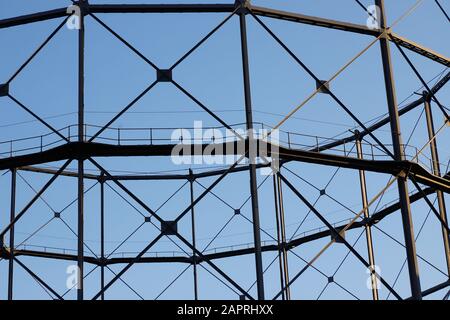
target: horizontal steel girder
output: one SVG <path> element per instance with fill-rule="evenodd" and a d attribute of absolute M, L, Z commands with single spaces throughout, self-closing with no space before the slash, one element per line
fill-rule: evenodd
<path fill-rule="evenodd" d="M 95 13 L 230 13 L 236 9 L 236 4 L 88 4 L 88 12 Z M 281 20 L 288 21 L 349 32 L 373 36 L 379 36 L 381 31 L 378 29 L 371 29 L 364 25 L 328 19 L 291 12 L 249 5 L 253 13 L 257 15 Z M 0 20 L 0 29 L 64 17 L 68 16 L 67 8 L 59 8 L 52 10 L 44 11 Z M 448 67 L 450 66 L 450 59 L 441 54 L 435 52 L 398 35 L 391 32 L 389 39 L 397 43 L 401 46 Z"/>
<path fill-rule="evenodd" d="M 155 145 L 113 145 L 98 143 L 89 143 L 71 142 L 42 152 L 0 159 L 0 170 L 8 169 L 39 164 L 69 159 L 73 159 L 95 157 L 118 157 L 141 156 L 171 156 L 175 144 Z M 374 160 L 366 160 L 323 153 L 303 150 L 288 149 L 283 147 L 279 147 L 280 159 L 284 161 L 296 161 L 343 168 L 363 170 L 374 172 L 390 174 L 396 176 L 402 173 L 406 173 L 415 178 L 417 182 L 450 193 L 450 181 L 432 174 L 419 165 L 410 161 Z M 217 151 L 216 155 L 231 155 L 237 153 L 228 150 L 238 150 L 236 142 L 220 144 L 213 145 Z M 202 155 L 206 147 L 211 148 L 212 144 L 194 145 L 189 146 L 190 150 L 189 155 Z M 269 143 L 268 148 L 268 156 L 273 148 Z"/>
<path fill-rule="evenodd" d="M 427 58 L 443 65 L 450 68 L 450 59 L 442 54 L 437 53 L 432 50 L 394 33 L 390 33 L 389 36 L 390 40 L 407 49 L 414 52 Z"/>
<path fill-rule="evenodd" d="M 89 4 L 88 7 L 89 12 L 94 13 L 203 13 L 217 13 L 232 12 L 235 8 L 235 4 Z M 59 8 L 52 10 L 44 11 L 0 20 L 0 28 L 6 28 L 58 18 L 65 17 L 68 15 L 67 8 Z"/>
<path fill-rule="evenodd" d="M 355 24 L 346 22 L 339 21 L 311 16 L 290 12 L 268 8 L 255 6 L 251 6 L 252 12 L 257 15 L 282 20 L 295 22 L 305 24 L 334 29 L 356 33 L 374 36 L 380 36 L 380 30 L 376 29 L 371 29 L 364 25 Z"/>
<path fill-rule="evenodd" d="M 203 13 L 219 13 L 232 12 L 237 7 L 233 4 L 89 4 L 89 12 L 94 13 Z M 251 11 L 257 15 L 318 26 L 376 36 L 380 34 L 380 30 L 374 30 L 370 29 L 366 26 L 310 16 L 289 12 L 254 6 L 251 6 Z M 60 8 L 52 10 L 46 11 L 0 20 L 0 28 L 5 28 L 63 17 L 67 16 L 67 8 Z"/>

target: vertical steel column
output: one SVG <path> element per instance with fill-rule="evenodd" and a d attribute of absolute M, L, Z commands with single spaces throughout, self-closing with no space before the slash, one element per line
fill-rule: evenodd
<path fill-rule="evenodd" d="M 278 182 L 278 191 L 280 219 L 281 236 L 283 247 L 282 253 L 283 253 L 284 276 L 285 285 L 286 291 L 286 296 L 287 300 L 291 299 L 290 291 L 290 287 L 288 285 L 290 280 L 289 276 L 288 259 L 288 253 L 285 246 L 286 244 L 286 236 L 285 219 L 284 208 L 283 191 L 281 178 L 277 174 Z"/>
<path fill-rule="evenodd" d="M 101 296 L 101 300 L 104 300 L 104 295 L 105 273 L 105 267 L 104 263 L 105 263 L 104 233 L 104 189 L 105 177 L 103 172 L 100 177 L 100 226 L 101 230 L 100 231 L 100 247 L 101 263 L 102 261 L 101 268 L 101 289 L 102 291 Z"/>
<path fill-rule="evenodd" d="M 367 220 L 369 217 L 369 210 L 366 183 L 365 170 L 359 170 L 360 183 L 362 202 L 364 210 L 365 225 L 366 239 L 368 254 L 369 262 L 371 269 L 369 270 L 371 277 L 372 290 L 373 300 L 379 300 L 378 290 L 377 285 L 377 278 L 375 272 L 375 262 L 372 237 L 371 226 L 367 224 Z M 360 137 L 358 131 L 356 131 L 357 139 L 355 140 L 356 144 L 357 153 L 358 159 L 363 159 L 363 151 Z"/>
<path fill-rule="evenodd" d="M 275 211 L 276 217 L 277 237 L 278 253 L 279 267 L 280 283 L 282 300 L 285 300 L 285 289 L 284 291 L 285 286 L 283 269 L 282 248 L 281 243 L 282 245 L 281 236 L 280 223 L 278 205 L 278 194 L 277 181 L 277 177 L 275 174 L 273 177 L 274 199 Z"/>
<path fill-rule="evenodd" d="M 195 250 L 193 250 L 193 267 L 194 289 L 194 300 L 198 300 L 197 268 L 197 258 Z M 192 244 L 193 248 L 196 248 L 196 244 L 195 223 L 195 215 L 194 206 L 192 206 L 191 211 L 191 217 L 192 239 Z M 191 205 L 193 204 L 194 200 L 194 183 L 195 179 L 193 175 L 193 173 L 191 169 L 189 169 L 189 173 L 190 179 L 189 177 L 190 187 L 190 197 Z"/>
<path fill-rule="evenodd" d="M 288 254 L 286 250 L 286 235 L 285 222 L 284 207 L 282 182 L 280 176 L 276 175 L 277 180 L 278 198 L 279 212 L 280 228 L 282 248 L 283 266 L 285 295 L 287 300 L 291 299 L 290 291 L 290 287 L 288 285 L 290 280 L 289 276 L 288 259 Z"/>
<path fill-rule="evenodd" d="M 261 238 L 259 218 L 258 195 L 258 190 L 256 174 L 256 156 L 253 151 L 257 149 L 254 145 L 252 104 L 250 82 L 250 74 L 248 57 L 247 34 L 247 26 L 245 16 L 246 14 L 244 6 L 247 1 L 242 0 L 242 7 L 239 15 L 241 38 L 242 64 L 244 83 L 245 105 L 245 110 L 247 129 L 248 134 L 249 152 L 248 156 L 250 164 L 250 190 L 252 201 L 253 234 L 255 245 L 256 282 L 258 293 L 258 300 L 264 300 L 264 279 L 262 261 L 261 242 Z"/>
<path fill-rule="evenodd" d="M 426 116 L 428 134 L 431 141 L 430 146 L 432 161 L 432 167 L 434 175 L 441 176 L 438 151 L 437 147 L 437 143 L 435 138 L 435 131 L 432 112 L 431 107 L 431 98 L 428 93 L 429 92 L 424 92 L 423 95 L 425 99 L 424 103 Z M 443 240 L 447 265 L 448 276 L 450 276 L 450 243 L 449 235 L 446 228 L 442 225 Z M 445 199 L 443 194 L 441 190 L 436 190 L 438 204 L 440 215 L 443 221 L 448 225 L 448 219 L 447 217 Z"/>
<path fill-rule="evenodd" d="M 84 180 L 83 182 L 84 174 L 84 159 L 79 158 L 78 161 L 78 232 L 77 255 L 78 275 L 77 298 L 79 300 L 83 300 L 83 294 L 84 288 L 83 284 L 84 272 L 83 264 L 84 258 L 83 243 L 84 245 Z M 80 9 L 78 47 L 78 124 L 78 142 L 84 142 L 84 43 L 85 39 L 84 18 L 85 10 L 84 6 L 85 4 L 84 0 L 79 1 Z"/>
<path fill-rule="evenodd" d="M 379 9 L 380 15 L 378 18 L 381 30 L 386 33 L 380 39 L 380 43 L 382 60 L 386 90 L 394 152 L 395 160 L 399 161 L 404 160 L 404 151 L 402 147 L 402 142 L 400 126 L 400 122 L 396 97 L 395 88 L 390 50 L 390 46 L 387 32 L 389 32 L 386 26 L 386 18 L 384 4 L 384 0 L 374 0 Z M 407 257 L 410 282 L 412 297 L 414 299 L 420 300 L 422 297 L 419 273 L 419 268 L 417 260 L 413 224 L 410 207 L 407 177 L 399 177 L 397 180 L 403 227 Z"/>
<path fill-rule="evenodd" d="M 9 246 L 10 250 L 9 251 L 10 254 L 8 264 L 9 262 L 8 277 L 8 300 L 13 300 L 14 272 L 14 249 L 15 245 L 14 240 L 15 231 L 14 225 L 12 225 L 10 229 L 10 233 Z M 16 190 L 16 176 L 17 172 L 15 167 L 11 171 L 11 188 L 10 219 L 11 224 L 15 219 Z"/>
<path fill-rule="evenodd" d="M 255 161 L 256 157 L 254 150 L 256 150 L 254 143 L 253 121 L 252 110 L 249 64 L 247 39 L 246 20 L 246 0 L 239 0 L 238 2 L 241 6 L 241 10 L 239 14 L 240 22 L 240 32 L 243 70 L 244 90 L 245 99 L 246 123 L 248 133 L 249 153 L 248 157 L 250 164 L 250 184 L 252 211 L 253 228 L 255 251 L 256 276 L 257 286 L 258 300 L 264 300 L 264 286 L 260 230 L 260 224 L 259 215 L 257 182 Z"/>

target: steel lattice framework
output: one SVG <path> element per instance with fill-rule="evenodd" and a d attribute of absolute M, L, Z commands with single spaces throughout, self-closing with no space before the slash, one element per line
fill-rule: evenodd
<path fill-rule="evenodd" d="M 80 271 L 81 284 L 77 290 L 78 299 L 104 299 L 106 291 L 135 264 L 158 263 L 181 263 L 193 268 L 194 298 L 198 299 L 197 284 L 197 269 L 207 266 L 218 279 L 244 299 L 292 299 L 290 288 L 308 269 L 315 268 L 314 262 L 335 243 L 345 246 L 358 261 L 371 270 L 373 299 L 379 299 L 377 285 L 378 281 L 397 299 L 419 299 L 450 286 L 450 251 L 445 196 L 450 190 L 450 172 L 441 172 L 436 137 L 448 125 L 449 117 L 446 109 L 435 95 L 450 79 L 449 71 L 432 87 L 426 82 L 407 55 L 407 49 L 446 67 L 450 67 L 450 59 L 392 32 L 386 23 L 384 1 L 376 0 L 375 4 L 380 8 L 379 28 L 373 29 L 361 25 L 256 6 L 245 0 L 239 0 L 232 4 L 90 4 L 86 1 L 74 1 L 81 11 L 78 35 L 78 123 L 72 127 L 57 129 L 16 98 L 8 86 L 52 39 L 70 18 L 66 8 L 58 9 L 0 20 L 0 29 L 13 27 L 53 19 L 62 19 L 61 23 L 8 80 L 0 79 L 0 103 L 8 98 L 48 128 L 58 142 L 47 145 L 41 141 L 32 148 L 16 149 L 14 141 L 9 142 L 10 150 L 0 157 L 0 169 L 11 173 L 10 203 L 11 215 L 9 224 L 1 228 L 0 237 L 2 243 L 0 255 L 4 263 L 8 264 L 8 282 L 8 298 L 13 299 L 13 272 L 15 266 L 21 267 L 55 299 L 63 299 L 65 294 L 58 293 L 46 280 L 21 261 L 21 257 L 75 261 Z M 119 129 L 116 140 L 104 142 L 100 139 L 103 134 L 140 99 L 160 82 L 169 82 L 227 129 L 234 129 L 172 78 L 172 71 L 235 15 L 239 17 L 246 129 L 254 130 L 246 23 L 247 19 L 254 19 L 267 33 L 318 85 L 314 93 L 271 130 L 277 129 L 316 94 L 328 94 L 361 128 L 345 137 L 308 148 L 297 148 L 294 143 L 280 144 L 278 152 L 271 155 L 280 159 L 280 169 L 273 177 L 274 215 L 277 231 L 274 243 L 262 243 L 259 211 L 257 171 L 271 164 L 241 164 L 239 160 L 226 169 L 170 174 L 146 175 L 115 175 L 97 161 L 102 157 L 169 157 L 174 147 L 172 143 L 154 143 L 150 132 L 149 143 L 122 143 Z M 94 128 L 96 133 L 88 134 L 85 122 L 85 33 L 84 20 L 87 16 L 92 18 L 156 71 L 157 79 L 104 125 Z M 153 14 L 176 13 L 224 13 L 228 16 L 168 69 L 161 69 L 96 15 L 102 13 L 132 13 Z M 253 234 L 254 242 L 250 247 L 206 253 L 196 246 L 195 237 L 194 209 L 206 195 L 214 194 L 214 189 L 227 176 L 234 174 L 249 174 Z M 14 242 L 14 227 L 59 177 L 68 177 L 77 181 L 78 226 L 76 232 L 77 254 L 56 252 L 16 246 Z M 262 17 L 339 30 L 371 37 L 373 41 L 328 81 L 323 81 L 267 26 Z M 331 167 L 352 169 L 359 173 L 362 207 L 351 220 L 338 224 L 331 224 L 321 211 L 288 178 L 287 172 L 294 174 L 285 164 L 299 162 Z M 374 45 L 380 45 L 389 114 L 367 127 L 333 92 L 329 85 L 339 74 Z M 104 242 L 105 224 L 105 190 L 106 185 L 113 185 L 121 191 L 123 196 L 146 212 L 146 222 L 155 221 L 160 232 L 136 255 L 119 257 L 106 254 Z M 381 221 L 399 210 L 401 214 L 411 293 L 409 297 L 402 297 L 386 279 L 374 269 L 375 259 L 371 230 Z M 416 250 L 411 209 L 411 202 L 424 201 L 441 225 L 443 238 L 436 236 L 436 242 L 443 240 L 447 265 L 447 281 L 425 288 L 421 284 L 420 272 Z M 166 221 L 148 204 L 125 186 L 124 181 L 145 181 L 180 180 L 191 186 L 190 203 L 174 220 Z M 291 192 L 328 228 L 290 239 L 286 237 L 283 197 L 283 188 Z M 84 219 L 85 181 L 97 181 L 100 188 L 100 253 L 85 254 Z M 396 96 L 391 55 L 391 46 L 396 47 L 423 86 L 423 94 L 416 100 L 399 109 Z M 425 108 L 429 140 L 410 160 L 406 157 L 400 129 L 400 117 L 421 106 Z M 257 296 L 253 296 L 219 266 L 215 260 L 254 255 Z M 37 173 L 43 178 L 50 177 L 22 209 L 16 208 L 16 176 L 25 171 Z M 296 275 L 288 274 L 288 254 L 292 249 L 328 237 L 332 240 L 311 259 L 304 260 L 305 265 Z M 267 252 L 275 252 L 279 266 L 280 290 L 272 297 L 266 292 L 263 254 Z M 175 239 L 187 249 L 186 255 L 150 256 L 145 254 L 164 237 Z M 367 197 L 365 172 L 389 175 L 392 179 L 371 200 Z M 86 273 L 84 269 L 86 263 L 100 268 L 101 278 L 98 292 L 92 297 L 87 297 L 84 292 Z M 361 229 L 367 240 L 367 260 L 345 237 L 345 233 L 354 229 Z M 394 185 L 398 187 L 398 201 L 370 214 L 369 207 Z M 368 159 L 363 149 L 365 136 L 374 140 L 376 149 L 386 156 L 381 160 L 376 158 Z M 192 241 L 177 230 L 177 223 L 189 213 L 192 219 Z M 389 124 L 393 141 L 387 146 L 376 137 L 377 130 Z M 435 131 L 431 108 L 433 103 L 444 116 L 445 122 Z M 426 148 L 430 149 L 432 165 L 427 169 L 416 160 Z M 109 282 L 105 280 L 105 271 L 115 264 L 124 265 Z M 337 155 L 333 150 L 353 144 L 356 151 Z M 192 145 L 192 153 L 201 155 L 208 144 Z M 57 171 L 42 165 L 62 160 L 63 164 Z M 98 169 L 98 174 L 85 172 L 86 161 Z M 193 186 L 199 183 L 203 188 L 199 196 L 194 197 Z M 205 186 L 200 182 L 205 178 L 214 178 L 213 183 Z M 69 170 L 68 165 L 77 162 L 78 171 Z M 437 207 L 430 199 L 430 195 L 437 195 Z M 250 158 L 247 148 L 240 158 Z M 409 183 L 415 187 L 415 193 L 408 192 Z M 223 145 L 221 150 L 228 150 L 225 145 L 231 142 L 215 142 Z M 60 218 L 61 212 L 55 212 L 55 218 Z"/>

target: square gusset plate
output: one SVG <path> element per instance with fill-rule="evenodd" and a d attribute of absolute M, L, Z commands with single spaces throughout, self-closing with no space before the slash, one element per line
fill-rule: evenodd
<path fill-rule="evenodd" d="M 172 70 L 168 69 L 158 69 L 157 72 L 157 81 L 162 82 L 171 82 L 172 80 Z"/>
<path fill-rule="evenodd" d="M 161 230 L 162 234 L 167 235 L 176 235 L 177 233 L 177 222 L 175 221 L 163 221 L 161 224 Z"/>
<path fill-rule="evenodd" d="M 7 84 L 0 84 L 0 96 L 7 96 L 9 93 L 9 84 L 5 83 Z"/>
<path fill-rule="evenodd" d="M 344 243 L 345 237 L 345 232 L 342 233 L 340 238 L 338 235 L 339 234 L 334 234 L 334 232 L 332 232 L 331 237 L 332 241 L 333 240 L 337 243 Z M 343 230 L 341 229 L 336 229 L 337 233 L 339 233 Z"/>
<path fill-rule="evenodd" d="M 321 80 L 316 82 L 316 89 L 319 89 L 319 93 L 329 94 L 330 93 L 329 88 L 330 90 L 330 84 L 325 80 Z"/>

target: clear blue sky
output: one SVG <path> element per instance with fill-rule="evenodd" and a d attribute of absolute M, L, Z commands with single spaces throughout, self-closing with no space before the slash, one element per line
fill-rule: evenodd
<path fill-rule="evenodd" d="M 89 16 L 86 23 L 86 124 L 103 125 L 155 79 L 156 72 Z M 229 124 L 245 122 L 238 18 L 234 17 L 174 71 L 174 79 Z M 57 128 L 62 128 L 77 122 L 77 32 L 63 27 L 54 38 L 11 84 L 10 93 Z M 273 126 L 315 90 L 315 83 L 249 15 L 248 22 L 250 63 L 254 120 Z M 173 14 L 159 15 L 119 14 L 97 14 L 101 19 L 161 68 L 168 68 L 200 39 L 225 18 L 226 14 Z M 328 79 L 348 61 L 372 41 L 371 37 L 263 18 L 264 22 L 322 79 Z M 376 44 L 330 84 L 333 92 L 365 123 L 385 114 L 387 109 L 379 48 Z M 205 126 L 219 124 L 172 85 L 160 83 L 112 126 L 117 127 L 192 127 L 195 120 L 202 120 Z M 240 206 L 246 218 L 251 219 L 248 174 L 229 175 L 214 190 L 215 195 L 209 195 L 196 206 L 198 246 L 204 248 Z M 345 134 L 356 125 L 328 95 L 318 95 L 283 125 L 282 130 L 330 138 Z M 5 82 L 62 20 L 58 19 L 0 30 L 0 83 Z M 450 57 L 448 22 L 432 0 L 424 0 L 421 6 L 394 28 L 394 32 Z M 406 251 L 389 236 L 403 243 L 400 214 L 396 212 L 373 229 L 376 261 L 381 268 L 381 275 L 392 285 L 404 261 Z M 255 5 L 264 6 L 361 24 L 365 24 L 368 15 L 352 0 L 254 1 Z M 157 209 L 178 187 L 183 189 L 157 212 L 167 220 L 176 217 L 189 203 L 189 186 L 182 181 L 128 182 L 124 183 L 153 209 Z M 137 265 L 132 267 L 122 278 L 145 299 L 153 299 L 188 266 L 183 264 Z M 107 186 L 106 253 L 110 252 L 144 221 L 142 216 Z M 291 288 L 295 299 L 316 299 L 348 251 L 342 245 L 334 244 L 314 265 L 319 271 L 310 268 Z M 424 202 L 412 204 L 416 235 L 423 224 L 417 243 L 417 252 L 440 270 L 445 271 L 441 231 L 437 221 Z M 0 141 L 49 133 L 47 129 L 17 107 L 12 101 L 4 97 L 0 99 Z M 340 169 L 326 192 L 357 213 L 361 208 L 357 171 Z M 371 298 L 371 291 L 366 288 L 367 272 L 351 253 L 335 276 L 336 281 L 361 300 Z M 169 159 L 98 159 L 111 172 L 154 172 L 179 170 L 186 172 L 187 166 L 174 166 Z M 76 237 L 60 220 L 53 220 L 25 243 L 29 245 L 76 249 Z M 393 45 L 392 50 L 398 101 L 402 106 L 418 97 L 412 93 L 422 85 Z M 263 241 L 270 241 L 276 236 L 272 180 L 258 175 L 260 208 Z M 65 292 L 66 267 L 72 263 L 21 257 L 21 260 L 59 292 Z M 25 1 L 0 0 L 0 19 L 56 8 L 67 7 L 71 1 L 56 0 Z M 243 217 L 235 216 L 209 248 L 248 244 L 252 242 L 252 225 Z M 249 288 L 255 280 L 253 255 L 214 261 L 244 288 Z M 99 185 L 86 194 L 86 243 L 97 255 L 99 251 Z M 54 215 L 44 201 L 38 201 L 16 226 L 16 244 L 20 243 Z M 60 178 L 43 197 L 54 210 L 59 211 L 76 197 L 76 179 Z M 419 108 L 402 118 L 403 139 L 419 149 L 427 140 L 424 114 L 411 135 L 423 108 Z M 297 163 L 287 167 L 319 189 L 324 188 L 336 168 Z M 199 294 L 202 299 L 226 298 L 236 299 L 237 295 L 211 276 L 205 269 L 199 268 Z M 287 234 L 290 239 L 309 211 L 285 186 L 285 203 Z M 17 265 L 15 269 L 15 298 L 45 299 L 49 296 Z M 21 209 L 34 194 L 28 184 L 39 190 L 48 176 L 22 172 L 18 180 L 17 209 Z M 289 256 L 290 275 L 295 275 L 304 265 L 302 259 L 312 258 L 330 239 L 325 239 L 294 249 Z M 159 231 L 147 223 L 117 251 L 130 255 L 141 250 Z M 160 298 L 192 299 L 192 268 L 189 268 Z M 328 197 L 321 197 L 316 206 L 332 223 L 353 217 L 353 213 Z M 266 295 L 269 299 L 279 291 L 278 261 L 268 267 L 277 254 L 264 252 Z M 445 67 L 408 51 L 409 56 L 428 82 L 443 73 Z M 423 289 L 444 281 L 446 276 L 420 259 Z M 415 3 L 411 0 L 386 0 L 388 20 L 391 24 Z M 313 203 L 319 195 L 315 188 L 286 171 L 286 177 Z M 139 298 L 124 283 L 116 282 L 107 292 L 106 298 Z M 370 199 L 385 185 L 389 177 L 367 173 Z M 450 158 L 448 129 L 438 137 L 443 172 Z M 0 192 L 0 230 L 5 226 L 9 217 L 9 192 Z M 334 283 L 321 294 L 322 299 L 354 298 Z M 99 268 L 86 279 L 86 299 L 99 290 Z M 403 297 L 410 296 L 406 266 L 394 286 Z M 183 252 L 167 238 L 163 238 L 150 252 Z M 296 235 L 324 226 L 313 215 L 309 214 Z M 76 203 L 64 211 L 63 218 L 69 227 L 76 231 Z M 0 298 L 6 298 L 7 262 L 0 261 Z M 397 198 L 395 185 L 383 196 L 379 209 Z M 190 218 L 186 215 L 178 229 L 190 240 Z M 381 141 L 390 145 L 389 127 L 385 126 L 376 133 Z M 450 91 L 446 87 L 437 94 L 441 102 L 448 107 Z M 11 175 L 7 173 L 0 177 L 0 190 L 8 190 Z M 364 233 L 354 247 L 366 258 Z M 354 244 L 362 230 L 348 232 L 346 238 Z M 91 3 L 133 3 L 125 0 L 90 0 Z M 443 117 L 434 105 L 436 128 L 441 126 Z M 201 179 L 200 183 L 207 187 L 214 179 Z M 385 300 L 389 291 L 382 287 L 380 296 Z M 9 146 L 2 143 L 0 152 L 8 151 Z M 117 273 L 123 266 L 115 265 L 110 268 Z M 195 184 L 196 196 L 204 190 Z M 70 299 L 76 296 L 74 290 L 65 296 Z M 86 189 L 93 185 L 93 181 L 86 181 Z M 448 1 L 441 1 L 449 12 Z M 173 238 L 185 251 L 190 250 Z M 94 268 L 86 264 L 85 273 Z M 107 280 L 114 276 L 107 270 Z M 431 297 L 442 298 L 443 292 Z M 256 297 L 255 287 L 249 292 Z M 312 140 L 298 140 L 308 144 Z"/>

